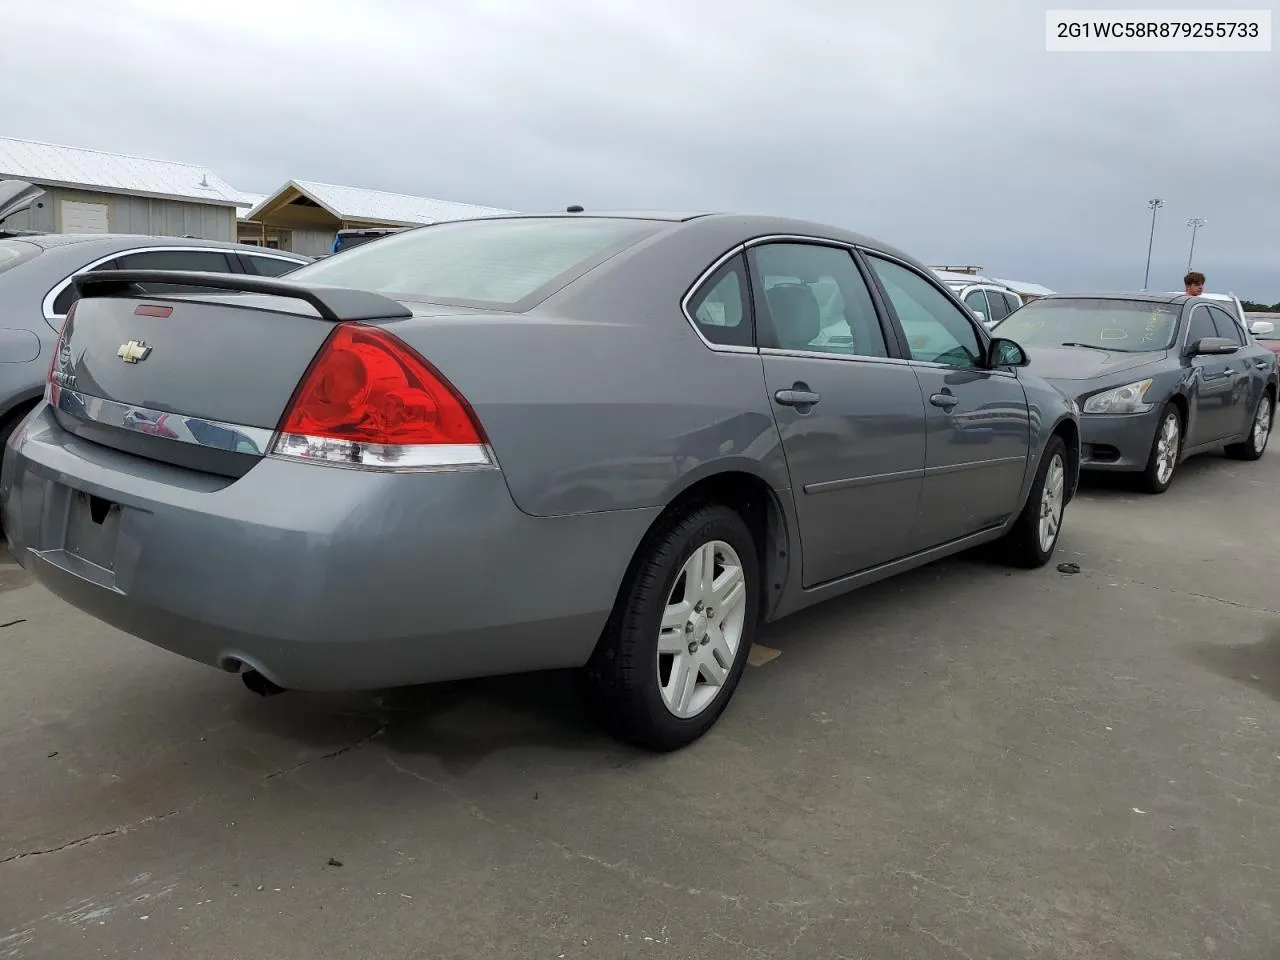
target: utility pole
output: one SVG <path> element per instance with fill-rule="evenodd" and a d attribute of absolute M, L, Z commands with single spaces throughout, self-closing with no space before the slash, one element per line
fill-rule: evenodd
<path fill-rule="evenodd" d="M 1192 260 L 1194 252 L 1196 233 L 1197 229 L 1207 224 L 1204 218 L 1189 218 L 1186 222 L 1191 229 L 1191 239 L 1189 255 L 1187 265 L 1188 273 L 1192 268 Z"/>
<path fill-rule="evenodd" d="M 1152 212 L 1152 216 L 1146 270 L 1144 274 L 1144 283 L 1142 288 L 1144 292 L 1148 289 L 1150 265 L 1153 245 L 1155 224 L 1156 220 L 1156 211 L 1166 203 L 1161 199 L 1155 198 L 1148 201 L 1148 205 Z"/>

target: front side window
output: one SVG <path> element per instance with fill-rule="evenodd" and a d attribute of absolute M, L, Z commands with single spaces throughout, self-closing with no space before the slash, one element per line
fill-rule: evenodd
<path fill-rule="evenodd" d="M 1163 351 L 1172 346 L 1177 329 L 1181 308 L 1176 304 L 1138 300 L 1099 298 L 1056 297 L 1033 300 L 1009 316 L 997 330 L 998 335 L 1015 341 L 1024 347 L 1071 347 L 1133 353 Z"/>
<path fill-rule="evenodd" d="M 853 256 L 847 249 L 811 243 L 762 243 L 750 253 L 763 290 L 761 313 L 767 315 L 773 342 L 781 349 L 869 357 L 888 357 L 886 342 L 871 295 Z"/>
<path fill-rule="evenodd" d="M 1193 344 L 1202 339 L 1219 337 L 1219 335 L 1208 307 L 1201 305 L 1193 309 L 1189 324 L 1187 343 Z"/>
<path fill-rule="evenodd" d="M 724 264 L 704 282 L 689 303 L 689 311 L 702 334 L 713 343 L 724 345 L 753 346 L 753 333 L 750 321 L 746 274 L 741 256 L 736 256 Z"/>
<path fill-rule="evenodd" d="M 407 230 L 347 249 L 340 254 L 304 266 L 289 276 L 291 280 L 368 290 L 396 298 L 472 302 L 512 308 L 558 281 L 566 281 L 606 258 L 666 228 L 665 223 L 618 218 L 514 217 L 446 222 Z"/>
<path fill-rule="evenodd" d="M 982 365 L 982 343 L 970 319 L 940 291 L 919 274 L 897 263 L 869 254 L 868 260 L 885 290 L 902 327 L 913 359 L 961 368 L 976 368 Z"/>

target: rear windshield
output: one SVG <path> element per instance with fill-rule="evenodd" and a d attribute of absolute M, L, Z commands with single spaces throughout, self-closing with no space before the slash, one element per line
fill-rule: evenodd
<path fill-rule="evenodd" d="M 568 218 L 522 218 L 458 221 L 413 229 L 346 250 L 339 255 L 302 267 L 289 275 L 290 280 L 370 290 L 396 298 L 516 306 L 527 300 L 536 300 L 540 291 L 557 281 L 564 282 L 603 259 L 655 233 L 662 224 L 638 219 Z"/>
<path fill-rule="evenodd" d="M 38 254 L 42 249 L 37 245 L 19 240 L 7 239 L 0 239 L 0 273 Z"/>
<path fill-rule="evenodd" d="M 1090 298 L 1070 299 L 1038 299 L 1022 307 L 994 328 L 994 335 L 1013 340 L 1025 347 L 1071 345 L 1081 345 L 1120 352 L 1148 352 L 1168 349 L 1173 341 L 1180 312 L 1179 304 Z"/>

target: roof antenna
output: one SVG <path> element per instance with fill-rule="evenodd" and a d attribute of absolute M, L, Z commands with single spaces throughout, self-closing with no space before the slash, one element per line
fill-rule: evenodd
<path fill-rule="evenodd" d="M 584 207 L 578 204 L 574 204 L 566 207 L 566 212 L 571 213 L 579 213 L 584 212 Z"/>

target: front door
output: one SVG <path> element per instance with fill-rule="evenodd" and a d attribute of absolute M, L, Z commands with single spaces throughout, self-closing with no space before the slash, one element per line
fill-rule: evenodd
<path fill-rule="evenodd" d="M 924 412 L 917 381 L 909 365 L 889 357 L 885 332 L 860 269 L 848 249 L 805 242 L 776 242 L 757 246 L 749 252 L 766 386 L 784 445 L 802 545 L 802 583 L 807 589 L 906 555 L 920 495 L 925 455 Z"/>
<path fill-rule="evenodd" d="M 912 550 L 925 549 L 1004 524 L 1020 507 L 1030 448 L 1030 416 L 1025 392 L 1013 369 L 988 369 L 985 365 L 985 344 L 972 319 L 924 275 L 898 262 L 870 255 L 866 257 L 891 305 L 909 349 L 926 416 L 927 446 L 919 515 L 912 538 Z"/>

